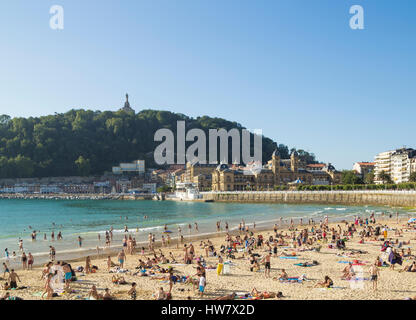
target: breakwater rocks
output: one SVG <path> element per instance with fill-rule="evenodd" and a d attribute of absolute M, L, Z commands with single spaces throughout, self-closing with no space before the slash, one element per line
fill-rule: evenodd
<path fill-rule="evenodd" d="M 153 196 L 149 195 L 140 195 L 110 194 L 0 194 L 0 199 L 18 199 L 41 200 L 151 200 Z"/>
<path fill-rule="evenodd" d="M 272 203 L 294 203 L 329 204 L 358 205 L 382 205 L 408 207 L 416 207 L 416 191 L 378 191 L 369 190 L 367 191 L 272 191 L 246 192 L 242 191 L 238 192 L 202 192 L 203 199 L 212 201 L 221 202 Z"/>
<path fill-rule="evenodd" d="M 0 194 L 0 199 L 27 199 L 38 200 L 36 199 L 43 200 L 120 200 L 122 196 L 120 195 L 114 195 L 92 194 L 20 194 Z"/>

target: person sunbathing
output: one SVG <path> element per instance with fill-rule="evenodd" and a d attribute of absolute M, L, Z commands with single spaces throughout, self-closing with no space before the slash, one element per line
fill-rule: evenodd
<path fill-rule="evenodd" d="M 191 284 L 193 285 L 193 289 L 196 290 L 198 288 L 199 284 L 199 280 L 197 279 L 195 279 L 190 276 L 189 276 L 184 283 L 187 284 Z"/>
<path fill-rule="evenodd" d="M 253 288 L 251 292 L 251 294 L 254 298 L 255 297 L 263 299 L 276 298 L 278 295 L 277 293 L 272 292 L 268 292 L 266 291 L 262 293 L 263 292 L 259 292 L 256 288 Z M 281 292 L 279 292 L 279 297 L 280 295 L 281 297 Z"/>
<path fill-rule="evenodd" d="M 351 261 L 342 271 L 343 273 L 341 279 L 348 280 L 352 278 L 355 275 Z"/>
<path fill-rule="evenodd" d="M 167 300 L 167 294 L 164 290 L 163 287 L 160 287 L 156 294 L 155 293 L 156 299 L 157 300 Z"/>
<path fill-rule="evenodd" d="M 171 263 L 177 263 L 177 262 L 173 254 L 172 253 L 171 251 L 169 254 L 169 255 L 171 259 Z"/>
<path fill-rule="evenodd" d="M 103 296 L 103 300 L 115 300 L 115 299 L 110 293 L 109 289 L 107 288 L 106 287 L 105 292 Z"/>
<path fill-rule="evenodd" d="M 234 291 L 232 294 L 219 297 L 214 299 L 215 300 L 234 300 L 236 296 L 236 294 Z"/>
<path fill-rule="evenodd" d="M 285 270 L 286 269 L 282 269 L 282 272 L 279 277 L 279 280 L 286 280 L 288 279 L 288 275 Z"/>
<path fill-rule="evenodd" d="M 414 262 L 410 265 L 406 266 L 401 270 L 398 272 L 416 272 L 416 262 Z"/>
<path fill-rule="evenodd" d="M 102 295 L 98 294 L 97 290 L 95 285 L 93 285 L 87 296 L 89 300 L 100 300 L 104 297 Z"/>
<path fill-rule="evenodd" d="M 113 275 L 112 279 L 112 283 L 122 285 L 127 284 L 127 283 L 124 278 L 125 277 L 119 276 L 117 276 Z"/>
<path fill-rule="evenodd" d="M 329 278 L 329 276 L 325 276 L 324 281 L 322 282 L 317 283 L 315 286 L 315 287 L 330 288 L 333 286 L 333 282 L 332 279 Z"/>

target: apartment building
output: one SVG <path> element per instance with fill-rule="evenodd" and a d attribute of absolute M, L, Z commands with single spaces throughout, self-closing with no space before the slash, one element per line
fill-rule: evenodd
<path fill-rule="evenodd" d="M 409 148 L 401 148 L 393 151 L 389 151 L 378 154 L 375 158 L 375 183 L 383 183 L 379 176 L 381 173 L 383 171 L 390 176 L 392 181 L 397 184 L 400 183 L 408 182 L 411 174 L 415 168 L 416 150 Z"/>
<path fill-rule="evenodd" d="M 117 166 L 113 167 L 112 170 L 113 174 L 125 174 L 127 173 L 140 174 L 145 172 L 145 160 L 137 160 L 130 163 L 121 163 Z"/>
<path fill-rule="evenodd" d="M 380 178 L 380 174 L 383 172 L 391 176 L 391 158 L 392 154 L 396 151 L 385 151 L 387 152 L 383 152 L 376 155 L 375 160 L 374 172 L 375 176 L 374 182 L 377 184 L 382 184 L 383 182 Z"/>

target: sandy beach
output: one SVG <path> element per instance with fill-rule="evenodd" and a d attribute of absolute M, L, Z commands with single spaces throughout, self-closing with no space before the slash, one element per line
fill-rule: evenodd
<path fill-rule="evenodd" d="M 260 292 L 283 292 L 283 299 L 310 299 L 360 300 L 379 299 L 403 299 L 416 296 L 416 273 L 398 271 L 405 265 L 409 265 L 414 261 L 414 257 L 403 257 L 403 266 L 396 264 L 393 271 L 388 267 L 379 267 L 378 291 L 374 291 L 369 280 L 350 281 L 341 279 L 342 271 L 349 262 L 360 260 L 364 265 L 354 266 L 356 274 L 365 279 L 370 278 L 369 269 L 381 252 L 383 241 L 381 234 L 378 241 L 366 239 L 364 243 L 359 243 L 360 239 L 358 232 L 346 242 L 346 250 L 329 248 L 327 243 L 322 241 L 315 244 L 321 246 L 320 251 L 303 251 L 293 248 L 291 238 L 284 238 L 289 244 L 278 248 L 278 255 L 291 255 L 295 253 L 296 257 L 287 258 L 271 256 L 271 278 L 266 278 L 264 272 L 265 267 L 262 263 L 260 271 L 251 273 L 248 254 L 244 253 L 243 246 L 238 246 L 228 274 L 217 275 L 216 269 L 206 269 L 206 289 L 203 297 L 201 298 L 191 284 L 177 283 L 173 286 L 172 295 L 173 300 L 190 299 L 213 299 L 235 292 L 240 298 L 255 288 Z M 105 288 L 109 288 L 112 295 L 117 299 L 131 299 L 128 293 L 132 282 L 137 282 L 137 299 L 144 300 L 155 299 L 154 295 L 159 287 L 169 291 L 169 281 L 134 275 L 139 259 L 146 261 L 137 247 L 135 255 L 128 255 L 124 266 L 129 271 L 121 274 L 129 284 L 122 285 L 113 284 L 111 280 L 114 273 L 107 272 L 107 256 L 93 257 L 91 264 L 98 267 L 97 273 L 87 274 L 76 272 L 77 280 L 71 283 L 72 292 L 62 294 L 52 300 L 82 300 L 86 298 L 92 285 L 96 285 L 98 293 L 103 293 Z M 28 287 L 20 290 L 8 290 L 11 296 L 16 296 L 28 300 L 41 300 L 40 293 L 44 291 L 45 281 L 41 276 L 43 268 L 37 267 L 30 271 L 20 270 L 16 271 L 21 280 L 17 285 Z M 406 227 L 407 218 L 402 217 L 398 222 L 395 216 L 384 220 L 377 220 L 376 224 L 369 224 L 374 227 L 388 225 L 388 240 L 405 242 L 410 240 L 410 244 L 401 246 L 407 251 L 408 247 L 415 251 L 416 233 Z M 188 265 L 183 264 L 183 243 L 177 246 L 175 242 L 168 247 L 161 247 L 162 252 L 168 258 L 171 251 L 180 264 L 158 264 L 162 267 L 172 266 L 177 274 L 184 276 L 192 276 L 196 274 L 196 263 Z M 207 265 L 217 266 L 218 257 L 206 257 L 205 251 L 200 245 L 202 240 L 192 240 L 197 256 L 203 255 Z M 289 277 L 305 276 L 307 280 L 301 282 L 285 283 L 271 279 L 279 276 L 283 267 L 286 271 Z M 333 288 L 315 288 L 315 284 L 322 281 L 327 274 L 334 282 Z M 225 234 L 210 237 L 217 253 L 225 240 Z M 254 237 L 261 233 L 265 239 L 274 234 L 272 224 L 268 230 L 254 231 Z M 314 261 L 320 262 L 317 266 L 306 267 L 296 266 L 295 264 Z M 79 266 L 85 266 L 85 259 L 70 262 L 74 270 Z M 266 247 L 253 250 L 261 256 L 265 256 L 268 251 Z M 352 249 L 366 251 L 362 254 L 347 255 Z M 328 225 L 337 229 L 338 224 L 345 230 L 345 223 L 337 222 Z M 308 227 L 310 232 L 311 225 L 296 226 L 297 232 Z M 290 236 L 289 228 L 285 227 L 278 230 Z M 145 256 L 152 257 L 146 246 Z M 0 289 L 0 296 L 4 296 L 7 291 Z M 395 229 L 404 231 L 401 235 L 396 234 Z M 7 280 L 1 279 L 0 284 L 4 284 Z M 362 227 L 358 226 L 356 230 L 361 231 Z M 112 257 L 113 262 L 117 261 L 116 257 Z M 161 278 L 168 274 L 160 274 Z M 351 218 L 348 223 L 354 223 Z M 159 247 L 155 250 L 159 254 Z M 223 255 L 225 261 L 229 260 Z M 320 228 L 318 223 L 315 228 Z M 238 231 L 231 234 L 237 235 Z"/>

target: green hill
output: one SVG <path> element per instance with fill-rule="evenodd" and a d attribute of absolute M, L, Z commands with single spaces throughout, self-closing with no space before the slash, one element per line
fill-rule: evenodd
<path fill-rule="evenodd" d="M 194 128 L 202 128 L 206 133 L 210 129 L 216 129 L 223 128 L 227 130 L 234 128 L 243 129 L 240 124 L 219 118 L 203 117 L 191 118 L 181 114 L 166 111 L 144 110 L 135 115 L 121 111 L 115 112 L 82 110 L 71 110 L 65 113 L 39 117 L 19 118 L 11 118 L 6 115 L 0 116 L 0 178 L 63 176 L 98 174 L 110 171 L 112 166 L 138 159 L 146 159 L 146 167 L 156 167 L 153 158 L 153 151 L 160 142 L 154 142 L 154 133 L 161 128 L 167 128 L 176 133 L 177 120 L 186 120 L 186 130 Z M 263 160 L 267 162 L 274 150 L 278 148 L 282 158 L 289 158 L 289 148 L 282 144 L 278 145 L 269 138 L 263 137 Z M 299 149 L 300 156 L 310 163 L 315 161 L 314 155 Z"/>

